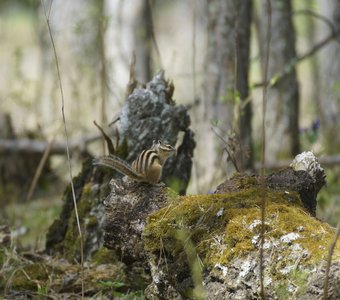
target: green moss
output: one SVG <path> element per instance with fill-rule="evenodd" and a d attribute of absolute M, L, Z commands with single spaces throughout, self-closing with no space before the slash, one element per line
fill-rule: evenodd
<path fill-rule="evenodd" d="M 247 189 L 252 188 L 256 186 L 258 186 L 258 182 L 256 178 L 256 177 L 242 175 L 237 173 L 232 177 L 235 178 L 239 178 L 238 184 L 238 188 L 241 189 Z"/>
<path fill-rule="evenodd" d="M 87 221 L 87 225 L 86 223 L 87 228 L 90 228 L 98 226 L 98 221 L 96 217 L 94 216 L 89 216 L 89 217 Z"/>
<path fill-rule="evenodd" d="M 150 251 L 158 251 L 163 248 L 167 252 L 177 257 L 183 250 L 183 243 L 176 238 L 178 231 L 184 229 L 190 232 L 190 239 L 196 246 L 196 250 L 206 266 L 212 266 L 217 263 L 224 264 L 229 262 L 234 258 L 247 254 L 258 248 L 252 239 L 259 233 L 260 228 L 259 221 L 261 219 L 260 210 L 263 192 L 260 188 L 250 188 L 241 191 L 224 194 L 202 195 L 180 197 L 170 205 L 149 216 L 147 225 L 144 231 L 145 248 Z M 307 263 L 314 263 L 324 259 L 327 253 L 327 246 L 331 242 L 333 231 L 329 226 L 311 217 L 304 209 L 298 194 L 294 192 L 287 193 L 276 191 L 266 190 L 266 241 L 276 239 L 280 244 L 280 238 L 289 233 L 295 232 L 299 234 L 299 238 L 295 241 L 310 254 L 301 260 Z M 287 247 L 286 253 L 279 253 L 285 257 L 291 254 L 292 249 Z M 246 181 L 244 185 L 253 184 L 253 182 Z M 320 248 L 320 240 L 325 247 Z M 338 245 L 337 252 L 338 256 L 340 250 Z"/>
<path fill-rule="evenodd" d="M 4 276 L 4 282 L 6 282 L 6 286 L 13 290 L 21 291 L 32 290 L 38 290 L 41 286 L 45 286 L 48 282 L 49 278 L 49 274 L 52 273 L 51 268 L 45 265 L 41 264 L 31 264 L 14 269 L 11 274 L 7 274 L 8 276 Z"/>
<path fill-rule="evenodd" d="M 0 184 L 0 203 L 1 207 L 3 207 L 9 204 L 16 203 L 19 201 L 17 200 L 23 198 L 22 193 L 14 183 L 6 183 L 6 185 L 4 185 Z"/>
<path fill-rule="evenodd" d="M 79 231 L 76 216 L 74 209 L 69 220 L 68 228 L 64 239 L 62 247 L 64 250 L 65 257 L 70 261 L 74 260 L 75 257 L 79 257 L 80 253 L 80 238 Z M 84 226 L 95 226 L 97 221 L 95 217 L 90 215 L 90 210 L 91 212 L 93 198 L 92 191 L 92 184 L 88 182 L 83 188 L 81 197 L 77 204 L 77 209 L 81 228 Z"/>
<path fill-rule="evenodd" d="M 104 247 L 101 247 L 92 257 L 92 261 L 97 264 L 103 264 L 114 263 L 118 261 L 116 254 L 113 250 L 110 250 Z"/>
<path fill-rule="evenodd" d="M 1 269 L 2 268 L 6 258 L 5 251 L 6 251 L 4 247 L 1 246 L 0 249 L 0 271 Z"/>

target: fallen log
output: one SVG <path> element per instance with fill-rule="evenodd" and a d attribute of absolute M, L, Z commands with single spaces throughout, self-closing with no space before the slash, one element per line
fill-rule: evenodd
<path fill-rule="evenodd" d="M 41 141 L 34 139 L 22 138 L 10 139 L 6 139 L 0 138 L 0 153 L 4 153 L 8 152 L 15 153 L 33 153 L 37 154 L 42 155 L 48 146 L 49 143 L 46 141 Z M 94 134 L 81 139 L 71 140 L 69 142 L 69 147 L 70 151 L 78 150 L 80 152 L 84 152 L 87 148 L 88 144 L 96 141 L 102 138 L 102 136 L 98 134 Z M 50 154 L 55 155 L 65 155 L 66 151 L 66 145 L 65 141 L 54 141 L 51 147 Z"/>

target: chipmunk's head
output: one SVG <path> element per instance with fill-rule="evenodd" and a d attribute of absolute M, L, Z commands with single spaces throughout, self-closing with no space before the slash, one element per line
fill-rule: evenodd
<path fill-rule="evenodd" d="M 176 149 L 172 146 L 159 140 L 155 141 L 154 139 L 153 144 L 153 145 L 151 149 L 156 150 L 158 154 L 162 163 L 164 163 L 167 158 L 173 155 L 176 155 L 177 153 Z"/>

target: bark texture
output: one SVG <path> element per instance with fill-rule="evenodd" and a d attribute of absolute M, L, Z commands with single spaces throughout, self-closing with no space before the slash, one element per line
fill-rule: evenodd
<path fill-rule="evenodd" d="M 136 77 L 140 82 L 145 83 L 150 80 L 152 75 L 151 68 L 152 44 L 152 26 L 153 26 L 151 13 L 148 0 L 142 0 L 139 4 L 134 26 L 135 27 L 134 34 L 134 39 L 136 59 Z"/>
<path fill-rule="evenodd" d="M 251 28 L 252 16 L 252 0 L 238 1 L 238 12 L 236 26 L 236 41 L 237 63 L 237 90 L 239 94 L 241 102 L 239 106 L 239 129 L 241 151 L 240 164 L 240 169 L 241 171 L 254 169 L 253 154 L 252 129 L 252 102 L 248 100 L 249 94 L 249 73 L 250 65 L 249 67 L 250 47 Z"/>
<path fill-rule="evenodd" d="M 299 133 L 299 89 L 295 67 L 290 66 L 289 63 L 296 57 L 295 44 L 295 30 L 292 20 L 292 9 L 291 0 L 271 0 L 271 36 L 269 58 L 268 75 L 272 80 L 273 83 L 268 91 L 268 98 L 266 118 L 266 159 L 270 162 L 274 161 L 278 158 L 282 158 L 293 157 L 300 152 Z M 266 1 L 262 1 L 260 12 L 262 25 L 261 27 L 260 42 L 263 62 L 266 54 L 265 48 L 266 42 L 267 22 Z M 276 74 L 284 70 L 290 70 L 282 78 L 275 78 Z"/>
<path fill-rule="evenodd" d="M 110 183 L 112 189 L 110 194 L 105 202 L 105 206 L 106 216 L 104 246 L 110 249 L 115 250 L 123 262 L 129 266 L 140 264 L 143 268 L 148 269 L 144 247 L 141 237 L 148 215 L 158 210 L 167 204 L 170 190 L 163 185 L 153 185 L 142 183 L 135 183 L 129 180 L 123 181 L 112 180 Z"/>
<path fill-rule="evenodd" d="M 225 175 L 226 167 L 221 166 L 223 147 L 220 140 L 212 133 L 211 124 L 221 130 L 223 139 L 228 141 L 229 137 L 236 137 L 237 144 L 234 156 L 240 171 L 253 168 L 251 123 L 252 113 L 251 102 L 248 98 L 248 77 L 250 42 L 249 44 L 252 4 L 252 0 L 240 1 L 233 0 L 231 1 L 215 0 L 207 2 L 208 15 L 207 42 L 207 53 L 205 61 L 204 86 L 203 97 L 204 101 L 203 110 L 204 123 L 199 130 L 203 134 L 204 149 L 209 155 L 204 162 L 204 166 L 198 163 L 198 173 L 215 174 L 214 178 L 219 178 L 221 174 Z"/>
<path fill-rule="evenodd" d="M 325 150 L 331 154 L 339 153 L 340 141 L 340 92 L 340 80 L 339 82 L 340 74 L 340 1 L 336 0 L 330 1 L 319 1 L 322 12 L 328 19 L 332 21 L 334 29 L 339 33 L 337 39 L 330 43 L 322 53 L 320 60 L 320 64 L 323 75 L 322 78 L 322 88 L 319 107 L 321 116 L 321 131 L 322 129 L 325 145 Z"/>

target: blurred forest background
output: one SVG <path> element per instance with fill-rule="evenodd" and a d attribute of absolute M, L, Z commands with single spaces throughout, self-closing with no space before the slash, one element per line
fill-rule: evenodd
<path fill-rule="evenodd" d="M 189 193 L 207 193 L 236 170 L 241 171 L 259 172 L 261 152 L 262 97 L 264 85 L 268 85 L 268 101 L 266 115 L 266 172 L 289 164 L 296 154 L 310 149 L 319 157 L 327 175 L 328 186 L 320 192 L 318 217 L 335 226 L 340 214 L 340 2 L 336 0 L 271 0 L 271 41 L 269 55 L 268 83 L 263 79 L 267 23 L 266 1 L 258 0 L 175 0 L 171 1 L 149 0 L 76 0 L 70 1 L 0 0 L 0 191 L 1 217 L 12 226 L 14 235 L 22 245 L 43 249 L 46 229 L 60 212 L 61 195 L 69 181 L 61 109 L 61 98 L 54 56 L 46 21 L 48 16 L 56 48 L 65 97 L 65 108 L 74 176 L 80 170 L 83 157 L 89 154 L 95 156 L 103 155 L 104 150 L 101 134 L 93 123 L 94 119 L 114 138 L 114 125 L 109 125 L 116 119 L 125 100 L 130 71 L 135 56 L 136 79 L 141 83 L 146 83 L 161 69 L 165 70 L 165 76 L 174 82 L 176 103 L 188 106 L 197 144 Z"/>

